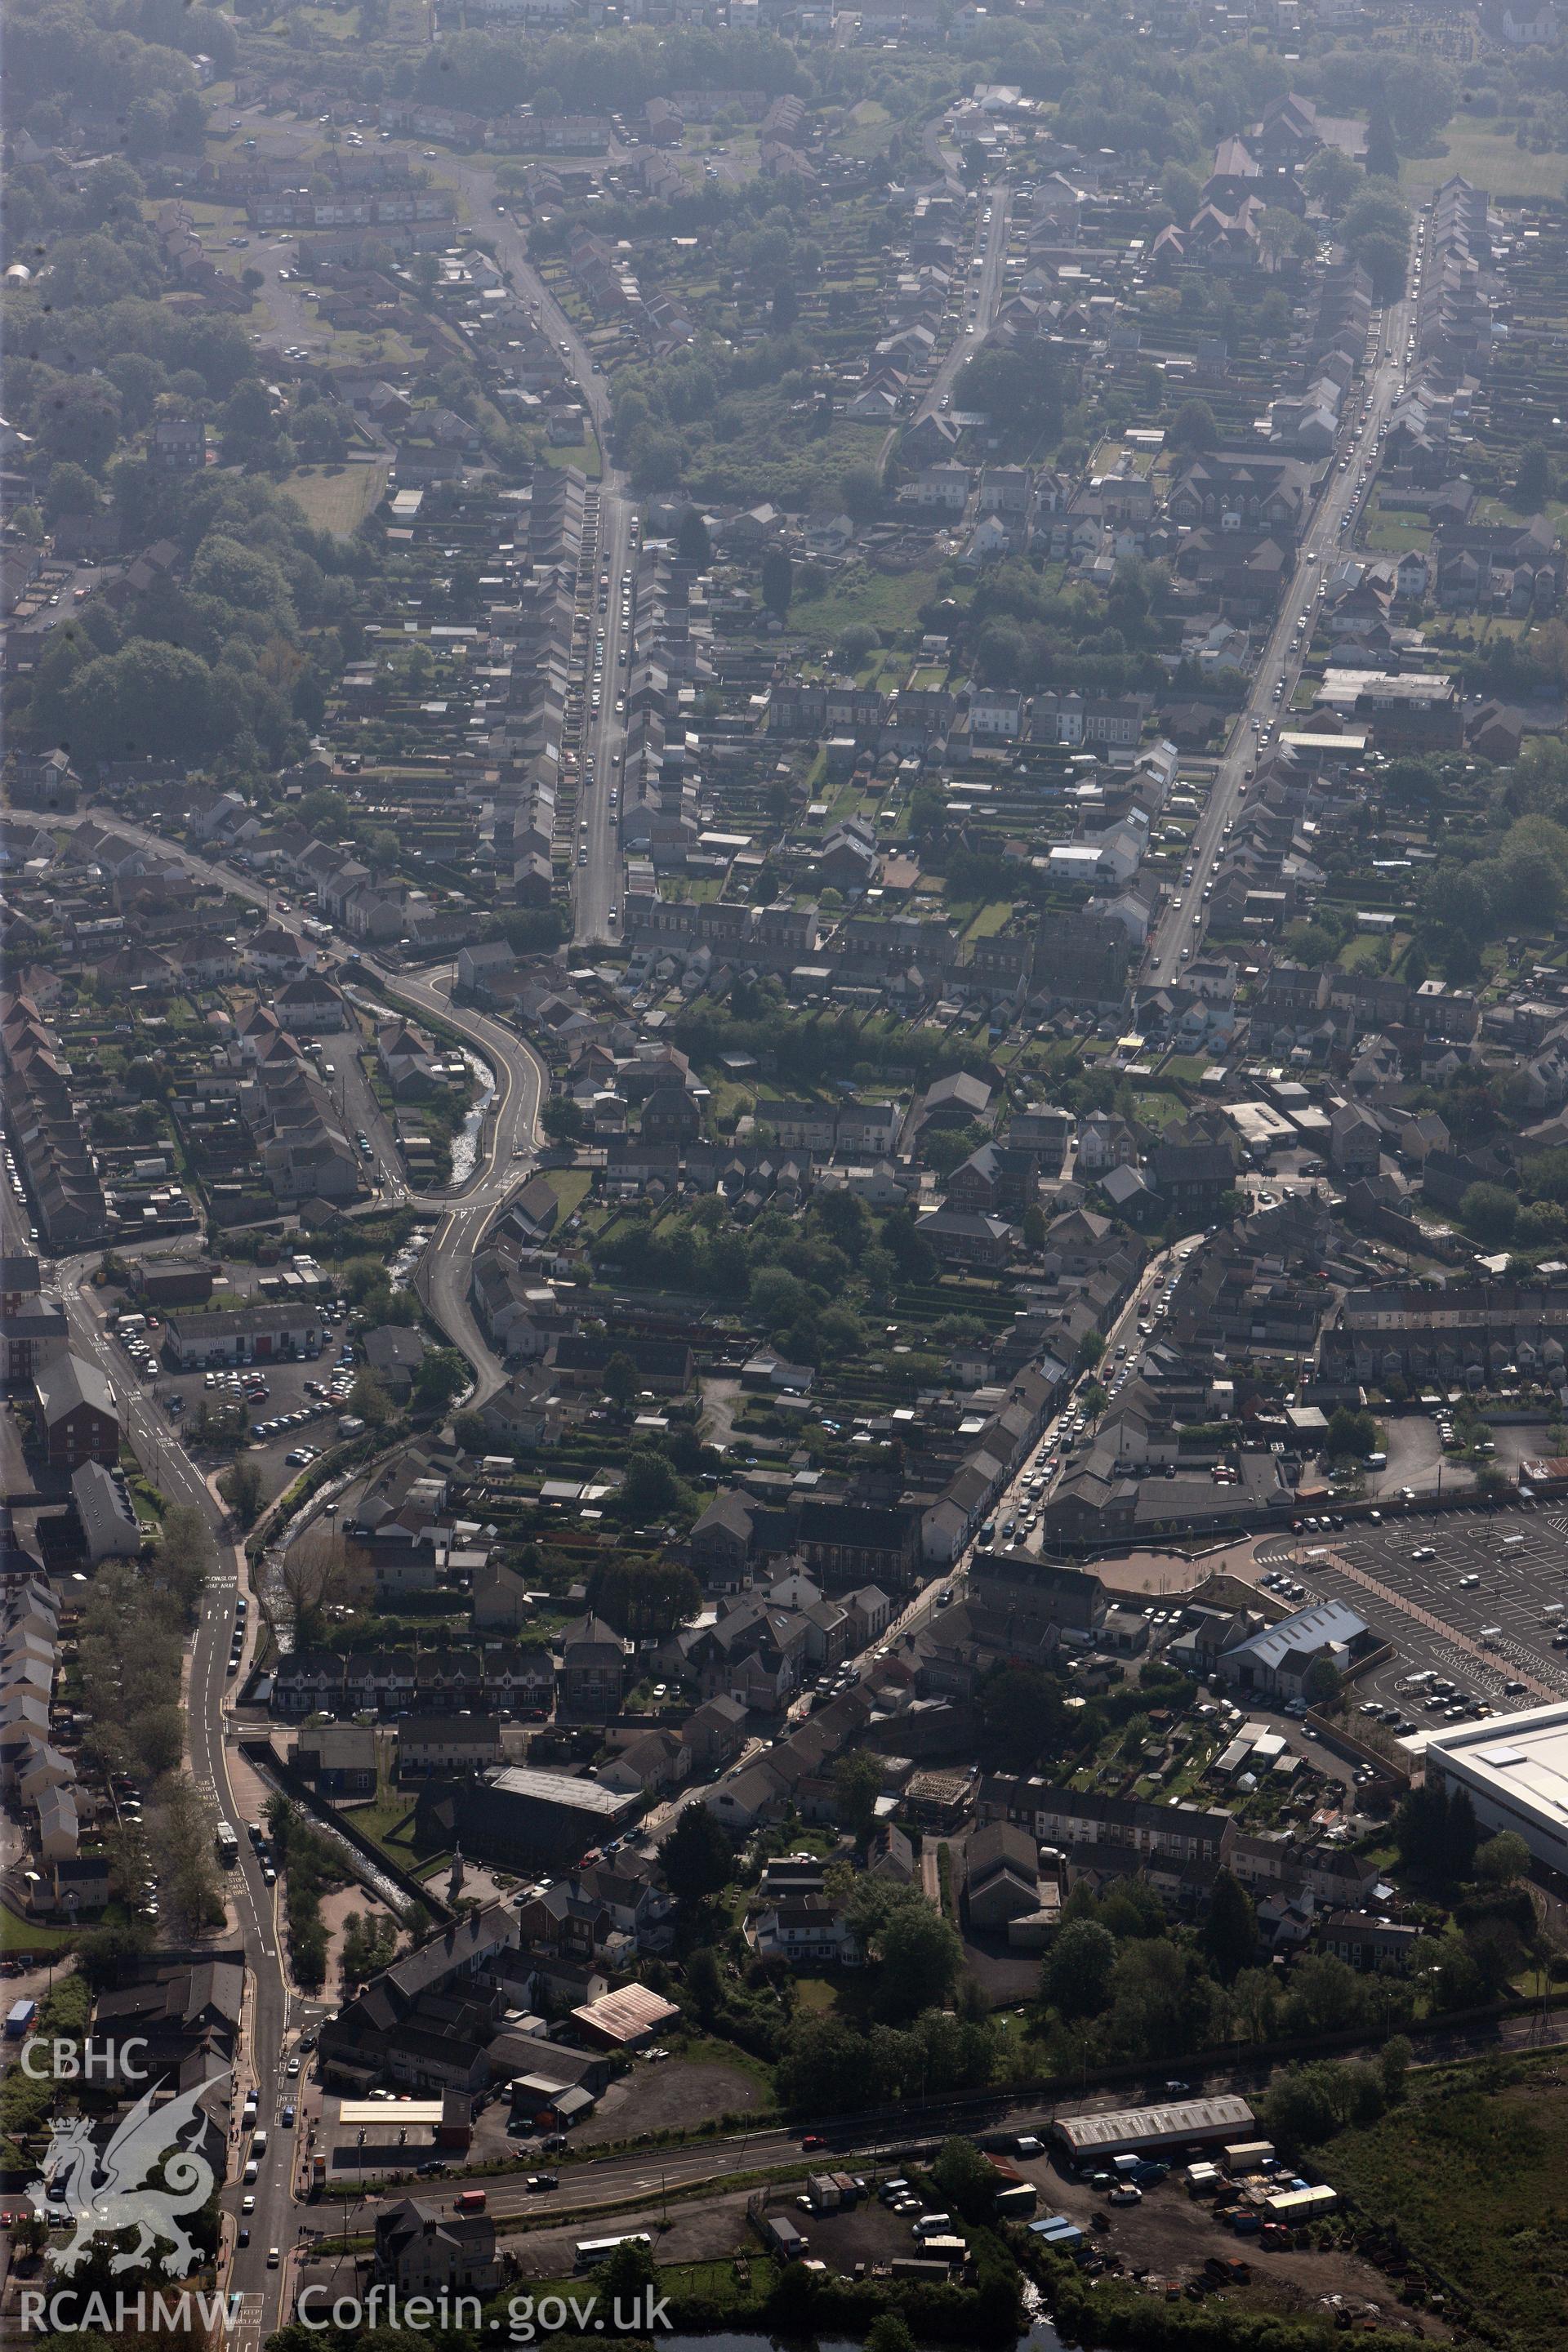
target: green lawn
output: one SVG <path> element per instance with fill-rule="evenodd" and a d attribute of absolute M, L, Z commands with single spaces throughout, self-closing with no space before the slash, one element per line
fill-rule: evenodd
<path fill-rule="evenodd" d="M 563 1224 L 581 1205 L 590 1188 L 592 1181 L 591 1171 L 586 1170 L 569 1170 L 551 1172 L 550 1182 L 560 1203 L 560 1222 Z"/>
<path fill-rule="evenodd" d="M 599 450 L 596 438 L 584 442 L 559 446 L 547 443 L 542 445 L 539 453 L 545 462 L 563 468 L 576 467 L 590 478 L 597 479 L 602 470 Z"/>
<path fill-rule="evenodd" d="M 1513 138 L 1468 123 L 1452 122 L 1440 140 L 1441 154 L 1405 159 L 1401 164 L 1400 184 L 1408 194 L 1423 198 L 1458 172 L 1497 199 L 1561 195 L 1564 186 L 1565 159 L 1562 152 L 1532 153 L 1518 148 Z"/>
<path fill-rule="evenodd" d="M 1013 900 L 994 900 L 983 906 L 969 926 L 967 936 L 972 940 L 994 936 L 1005 930 L 1012 916 Z"/>
<path fill-rule="evenodd" d="M 0 1903 L 0 1954 L 7 1957 L 29 1953 L 42 1958 L 51 1955 L 60 1957 L 71 1948 L 76 1939 L 75 1933 L 69 1927 L 55 1927 L 23 1920 L 5 1905 Z"/>
<path fill-rule="evenodd" d="M 279 487 L 300 505 L 311 527 L 346 540 L 374 509 L 384 491 L 387 468 L 384 463 L 301 467 L 286 477 Z"/>

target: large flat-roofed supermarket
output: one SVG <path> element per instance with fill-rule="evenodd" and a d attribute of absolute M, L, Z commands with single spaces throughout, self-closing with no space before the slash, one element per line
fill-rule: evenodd
<path fill-rule="evenodd" d="M 1483 1835 L 1509 1829 L 1523 1838 L 1533 1857 L 1568 1874 L 1568 1701 L 1557 1701 L 1500 1718 L 1491 1718 L 1413 1738 L 1404 1744 L 1415 1763 L 1424 1762 L 1426 1777 L 1451 1793 L 1460 1786 L 1468 1790 Z"/>
<path fill-rule="evenodd" d="M 1236 2139 L 1250 2129 L 1256 2118 L 1247 2100 L 1230 2094 L 1127 2110 L 1109 2110 L 1060 2118 L 1052 2126 L 1053 2134 L 1074 2157 L 1180 2147 L 1189 2143 Z"/>

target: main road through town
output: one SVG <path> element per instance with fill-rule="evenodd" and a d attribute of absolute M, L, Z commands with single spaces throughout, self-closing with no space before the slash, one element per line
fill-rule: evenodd
<path fill-rule="evenodd" d="M 1184 964 L 1200 946 L 1205 924 L 1205 888 L 1211 881 L 1255 764 L 1271 727 L 1287 725 L 1289 707 L 1310 643 L 1318 605 L 1318 588 L 1338 554 L 1351 554 L 1354 519 L 1370 488 L 1380 431 L 1400 392 L 1407 365 L 1405 352 L 1415 299 L 1408 292 L 1373 323 L 1375 353 L 1360 390 L 1347 393 L 1344 425 L 1329 461 L 1328 472 L 1302 538 L 1245 707 L 1240 713 L 1188 850 L 1182 883 L 1168 900 L 1150 941 L 1140 982 L 1150 987 L 1167 986 L 1178 980 Z"/>
<path fill-rule="evenodd" d="M 238 2298 L 231 2331 L 232 2352 L 256 2352 L 284 2310 L 291 2242 L 298 2226 L 290 2198 L 295 2149 L 280 2118 L 292 2087 L 287 2070 L 310 2011 L 289 1989 L 281 1953 L 277 1887 L 268 1887 L 244 1829 L 228 1769 L 227 1663 L 246 1563 L 224 1507 L 173 1430 L 163 1426 L 135 1368 L 110 1336 L 90 1287 L 97 1253 L 59 1262 L 53 1273 L 78 1349 L 101 1365 L 114 1391 L 127 1439 L 148 1478 L 169 1501 L 190 1505 L 205 1517 L 217 1543 L 219 1564 L 204 1592 L 184 1686 L 191 1771 L 216 1814 L 241 1831 L 240 1857 L 226 1889 L 248 1969 L 247 2027 L 248 2079 L 258 2088 L 258 2120 L 269 2128 L 270 2145 L 253 2185 L 232 2179 L 224 2192 L 228 2290 Z M 451 970 L 404 975 L 362 958 L 374 989 L 450 1024 L 481 1054 L 494 1075 L 494 1098 L 484 1120 L 474 1176 L 460 1191 L 431 1202 L 440 1220 L 415 1278 L 428 1308 L 473 1367 L 475 1399 L 493 1394 L 505 1375 L 475 1321 L 468 1294 L 478 1238 L 511 1190 L 524 1178 L 538 1141 L 538 1119 L 548 1078 L 541 1063 L 515 1034 L 492 1019 L 450 1003 Z M 196 876 L 261 905 L 269 901 L 266 887 L 105 810 L 104 817 L 134 840 L 176 856 Z M 238 2174 L 242 2142 L 231 2148 L 231 2170 Z M 251 1611 L 247 1633 L 254 1641 L 258 1612 Z M 245 2195 L 255 2199 L 252 2213 L 239 2210 Z"/>

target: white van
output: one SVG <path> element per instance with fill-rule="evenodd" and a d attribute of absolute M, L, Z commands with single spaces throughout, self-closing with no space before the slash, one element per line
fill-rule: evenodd
<path fill-rule="evenodd" d="M 1508 1536 L 1502 1538 L 1501 1548 L 1506 1550 L 1512 1550 L 1522 1548 L 1526 1538 L 1521 1534 Z"/>
<path fill-rule="evenodd" d="M 1498 1647 L 1502 1638 L 1504 1629 L 1500 1625 L 1480 1628 L 1479 1638 L 1484 1646 L 1490 1648 Z"/>

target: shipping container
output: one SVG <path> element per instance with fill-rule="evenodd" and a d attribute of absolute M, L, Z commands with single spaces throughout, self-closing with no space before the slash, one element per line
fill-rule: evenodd
<path fill-rule="evenodd" d="M 1233 2175 L 1260 2171 L 1274 2161 L 1275 2156 L 1273 2144 L 1266 2140 L 1252 2140 L 1227 2147 L 1224 2151 L 1223 2159 L 1226 2171 Z"/>
<path fill-rule="evenodd" d="M 950 2267 L 962 2265 L 968 2258 L 969 2250 L 966 2239 L 953 2233 L 938 2233 L 921 2240 L 920 2259 L 939 2262 Z"/>
<path fill-rule="evenodd" d="M 839 2210 L 842 2201 L 841 2193 L 833 2176 L 826 2174 L 816 2174 L 808 2177 L 806 2183 L 806 2194 L 814 2210 L 822 2213 L 832 2213 Z"/>
<path fill-rule="evenodd" d="M 1281 2191 L 1266 2199 L 1265 2210 L 1271 2221 L 1291 2224 L 1333 2210 L 1337 2203 L 1337 2193 L 1325 2183 L 1315 2186 Z"/>
<path fill-rule="evenodd" d="M 1033 2183 L 1020 2182 L 1000 2189 L 996 2198 L 996 2209 L 999 2214 L 1011 2219 L 1026 2219 L 1035 2213 L 1039 2193 Z"/>
<path fill-rule="evenodd" d="M 21 2039 L 29 2032 L 37 2017 L 37 2006 L 35 2000 L 24 1998 L 14 2002 L 7 2012 L 5 2028 L 5 2038 Z"/>
<path fill-rule="evenodd" d="M 796 2259 L 808 2250 L 809 2242 L 789 2217 L 782 2214 L 769 2214 L 763 2218 L 763 2232 L 773 2249 L 785 2260 Z"/>
<path fill-rule="evenodd" d="M 889 2265 L 893 2280 L 925 2281 L 934 2284 L 946 2284 L 951 2274 L 946 2262 L 922 2257 L 894 2256 Z"/>

